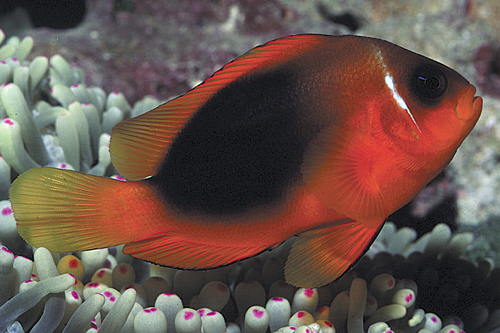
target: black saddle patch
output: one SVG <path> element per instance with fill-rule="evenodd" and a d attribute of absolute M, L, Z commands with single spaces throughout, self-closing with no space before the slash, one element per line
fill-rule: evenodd
<path fill-rule="evenodd" d="M 202 106 L 176 137 L 158 173 L 150 179 L 162 193 L 170 204 L 182 211 L 218 215 L 243 212 L 263 204 L 272 204 L 282 199 L 291 185 L 299 179 L 303 153 L 305 148 L 305 140 L 299 130 L 297 113 L 298 101 L 296 82 L 292 74 L 282 70 L 264 74 L 240 78 L 221 90 Z"/>

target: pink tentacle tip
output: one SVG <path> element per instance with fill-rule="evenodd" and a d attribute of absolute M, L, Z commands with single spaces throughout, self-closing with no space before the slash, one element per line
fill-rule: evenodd
<path fill-rule="evenodd" d="M 168 297 L 174 296 L 176 294 L 172 293 L 164 293 L 162 294 Z"/>
<path fill-rule="evenodd" d="M 297 316 L 299 319 L 305 316 L 305 313 L 301 311 L 300 310 L 297 314 Z"/>
<path fill-rule="evenodd" d="M 277 297 L 273 298 L 272 297 L 272 301 L 279 302 L 283 302 L 283 298 Z"/>
<path fill-rule="evenodd" d="M 256 309 L 254 309 L 253 312 L 254 316 L 259 319 L 263 317 L 264 315 L 264 311 Z"/>
<path fill-rule="evenodd" d="M 311 298 L 314 294 L 314 290 L 312 289 L 305 289 L 304 291 L 304 295 L 309 298 Z"/>
<path fill-rule="evenodd" d="M 72 291 L 71 294 L 72 297 L 76 300 L 80 299 L 79 298 L 79 296 L 77 292 L 76 291 Z"/>
<path fill-rule="evenodd" d="M 8 118 L 4 118 L 3 122 L 7 125 L 12 126 L 14 126 L 14 122 L 10 119 Z"/>
<path fill-rule="evenodd" d="M 104 269 L 100 270 L 97 274 L 97 277 L 102 278 L 104 275 L 106 271 Z"/>
<path fill-rule="evenodd" d="M 129 271 L 128 270 L 127 266 L 123 265 L 122 264 L 119 268 L 119 272 L 123 274 L 125 274 Z"/>
<path fill-rule="evenodd" d="M 413 300 L 413 294 L 411 293 L 407 295 L 405 299 L 406 302 L 409 303 Z"/>
<path fill-rule="evenodd" d="M 111 292 L 107 291 L 105 293 L 104 291 L 104 296 L 109 298 L 110 297 L 114 296 L 113 295 Z"/>
<path fill-rule="evenodd" d="M 77 83 L 72 86 L 74 88 L 78 88 L 79 86 L 79 84 Z"/>
<path fill-rule="evenodd" d="M 2 214 L 3 216 L 12 215 L 13 211 L 12 211 L 11 207 L 6 207 L 2 209 Z M 1 158 L 1 154 L 0 156 Z"/>
<path fill-rule="evenodd" d="M 194 313 L 192 312 L 186 312 L 184 315 L 184 320 L 190 320 L 194 318 Z"/>
<path fill-rule="evenodd" d="M 208 313 L 207 312 L 206 316 L 213 316 L 217 314 L 217 312 L 213 311 Z"/>
<path fill-rule="evenodd" d="M 205 314 L 205 310 L 204 309 L 200 309 L 196 311 L 198 312 L 198 313 L 202 318 Z"/>
<path fill-rule="evenodd" d="M 3 246 L 2 245 L 1 250 L 7 253 L 12 254 L 12 253 L 7 247 Z"/>
<path fill-rule="evenodd" d="M 62 169 L 66 169 L 67 168 L 67 164 L 65 163 L 61 163 L 60 168 Z"/>
<path fill-rule="evenodd" d="M 90 288 L 95 288 L 99 287 L 99 284 L 97 283 L 90 283 L 86 286 Z"/>
<path fill-rule="evenodd" d="M 157 311 L 157 309 L 155 308 L 151 308 L 147 309 L 144 309 L 144 312 L 147 313 L 153 313 Z"/>
<path fill-rule="evenodd" d="M 387 283 L 388 287 L 393 287 L 394 285 L 394 280 L 389 280 Z"/>
<path fill-rule="evenodd" d="M 333 324 L 329 321 L 324 321 L 324 324 L 329 327 L 332 328 L 333 326 Z"/>
<path fill-rule="evenodd" d="M 74 259 L 72 260 L 70 260 L 69 264 L 68 264 L 70 268 L 78 268 L 79 266 L 78 260 Z"/>

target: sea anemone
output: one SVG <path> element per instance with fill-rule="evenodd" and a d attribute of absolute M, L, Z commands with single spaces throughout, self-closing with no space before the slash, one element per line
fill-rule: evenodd
<path fill-rule="evenodd" d="M 449 332 L 469 329 L 474 332 L 489 332 L 500 327 L 499 310 L 492 311 L 500 293 L 497 282 L 498 272 L 483 264 L 478 267 L 460 261 L 458 257 L 472 240 L 469 234 L 458 234 L 446 240 L 449 229 L 442 224 L 415 242 L 401 234 L 412 234 L 412 229 L 404 228 L 397 231 L 392 223 L 388 223 L 366 257 L 352 270 L 335 283 L 316 289 L 297 289 L 284 283 L 281 264 L 281 278 L 271 282 L 265 278 L 275 268 L 265 263 L 284 263 L 287 245 L 244 262 L 206 272 L 176 270 L 151 264 L 147 273 L 134 274 L 144 269 L 145 264 L 139 260 L 132 260 L 131 264 L 119 263 L 117 257 L 127 258 L 116 247 L 102 265 L 110 267 L 112 276 L 107 285 L 97 281 L 98 277 L 84 278 L 85 287 L 71 275 L 59 273 L 59 267 L 84 265 L 72 255 L 58 256 L 41 247 L 34 252 L 35 273 L 27 283 L 13 277 L 19 274 L 25 278 L 30 271 L 30 259 L 13 255 L 5 246 L 0 249 L 0 281 L 9 285 L 10 296 L 4 298 L 0 311 L 1 316 L 0 329 L 22 326 L 27 332 L 35 325 L 45 325 L 47 315 L 55 330 L 72 332 L 92 327 L 109 332 L 125 328 L 143 330 L 154 320 L 158 332 L 172 331 L 183 332 L 220 331 L 221 326 L 228 331 L 265 332 L 269 327 L 273 332 L 293 331 L 326 332 L 330 329 L 336 332 Z M 67 284 L 56 290 L 53 286 L 33 290 L 22 286 L 32 284 L 36 286 L 45 281 L 57 281 L 56 277 L 65 277 Z M 398 253 L 394 254 L 387 249 L 396 245 L 404 244 Z M 85 251 L 78 254 L 82 258 L 101 251 Z M 486 293 L 490 294 L 490 302 L 478 303 Z M 133 275 L 135 284 L 125 285 Z M 49 292 L 54 294 L 47 299 L 41 300 Z M 464 322 L 458 316 L 463 313 Z"/>

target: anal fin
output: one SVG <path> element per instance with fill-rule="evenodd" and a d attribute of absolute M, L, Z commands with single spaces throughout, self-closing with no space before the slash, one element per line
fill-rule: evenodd
<path fill-rule="evenodd" d="M 187 239 L 179 235 L 172 233 L 164 233 L 153 237 L 139 241 L 127 244 L 123 250 L 126 254 L 162 265 L 179 268 L 188 269 L 202 269 L 213 268 L 230 264 L 236 261 L 244 259 L 257 254 L 271 247 L 267 245 L 245 246 L 232 246 L 224 241 L 216 242 L 211 242 L 200 239 Z"/>
<path fill-rule="evenodd" d="M 337 223 L 324 227 L 310 230 L 300 235 L 292 246 L 285 268 L 285 278 L 288 283 L 298 287 L 311 288 L 317 287 L 328 284 L 341 276 L 348 268 L 354 264 L 357 260 L 367 249 L 378 233 L 383 223 L 383 221 L 375 228 L 368 228 L 361 223 L 347 220 L 344 224 Z"/>

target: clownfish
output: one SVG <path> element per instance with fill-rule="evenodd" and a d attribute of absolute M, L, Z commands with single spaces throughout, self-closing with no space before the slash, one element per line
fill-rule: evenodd
<path fill-rule="evenodd" d="M 80 251 L 125 244 L 124 253 L 158 264 L 185 269 L 206 269 L 230 264 L 273 248 L 297 234 L 285 266 L 285 278 L 288 283 L 300 287 L 318 287 L 336 280 L 366 251 L 388 216 L 413 198 L 423 187 L 446 167 L 463 141 L 478 121 L 482 107 L 482 97 L 475 97 L 476 88 L 455 71 L 439 63 L 383 40 L 356 36 L 297 35 L 278 39 L 254 48 L 226 65 L 192 90 L 144 114 L 117 124 L 111 134 L 110 153 L 114 167 L 127 181 L 44 167 L 29 170 L 15 179 L 10 190 L 10 199 L 20 235 L 30 244 L 57 252 Z"/>

